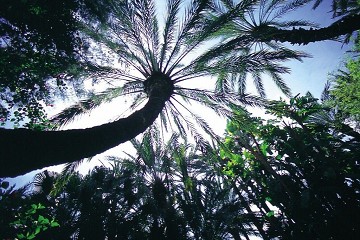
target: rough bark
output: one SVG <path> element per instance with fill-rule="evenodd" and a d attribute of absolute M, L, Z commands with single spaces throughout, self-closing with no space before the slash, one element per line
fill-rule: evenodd
<path fill-rule="evenodd" d="M 167 84 L 150 84 L 154 87 L 149 87 L 146 91 L 149 97 L 148 101 L 144 107 L 127 117 L 113 122 L 85 129 L 78 129 L 58 131 L 35 131 L 27 129 L 0 129 L 0 177 L 14 177 L 37 169 L 79 160 L 83 158 L 94 156 L 131 139 L 135 137 L 146 130 L 155 120 L 164 107 L 166 102 L 172 94 L 173 86 L 169 78 L 164 81 L 159 81 Z M 151 77 L 145 83 L 154 82 Z"/>
<path fill-rule="evenodd" d="M 289 42 L 292 44 L 303 44 L 305 45 L 309 43 L 314 42 L 333 39 L 339 37 L 343 35 L 350 34 L 355 31 L 360 29 L 360 15 L 350 15 L 346 16 L 327 27 L 316 29 L 303 29 L 303 28 L 288 30 L 279 29 L 275 27 L 267 26 L 262 26 L 254 32 L 253 37 L 261 40 L 262 41 L 270 41 Z"/>

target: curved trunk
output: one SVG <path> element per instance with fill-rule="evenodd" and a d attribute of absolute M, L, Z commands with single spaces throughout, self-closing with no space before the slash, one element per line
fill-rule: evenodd
<path fill-rule="evenodd" d="M 305 45 L 311 42 L 315 42 L 320 41 L 333 39 L 341 36 L 346 34 L 350 34 L 355 31 L 360 29 L 360 15 L 350 15 L 346 16 L 330 25 L 330 26 L 318 29 L 311 29 L 307 30 L 302 28 L 290 30 L 286 30 L 278 29 L 275 27 L 265 26 L 259 27 L 259 29 L 252 36 L 263 41 L 270 41 L 272 40 L 282 42 L 289 42 L 292 44 L 303 44 Z"/>
<path fill-rule="evenodd" d="M 46 167 L 75 161 L 101 153 L 133 138 L 144 131 L 153 123 L 164 107 L 172 92 L 164 91 L 164 85 L 152 85 L 155 87 L 151 91 L 147 91 L 149 99 L 144 107 L 125 118 L 109 123 L 85 129 L 78 129 L 58 131 L 35 131 L 27 129 L 0 129 L 0 177 L 14 177 L 38 169 Z"/>

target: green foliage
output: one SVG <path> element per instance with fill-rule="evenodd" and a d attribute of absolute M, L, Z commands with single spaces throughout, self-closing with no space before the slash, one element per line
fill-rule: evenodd
<path fill-rule="evenodd" d="M 360 121 L 360 59 L 357 55 L 354 58 L 350 59 L 346 62 L 345 69 L 338 72 L 340 73 L 335 76 L 333 89 L 331 89 L 330 93 L 333 98 L 329 103 L 334 107 L 338 107 L 340 112 L 344 115 L 345 119 L 347 117 L 358 122 Z M 355 52 L 358 54 L 360 51 L 360 44 L 359 39 L 355 41 Z"/>
<path fill-rule="evenodd" d="M 28 185 L 22 188 L 15 189 L 15 186 L 9 186 L 9 183 L 0 179 L 0 213 L 1 217 L 0 222 L 0 239 L 34 239 L 43 236 L 44 233 L 50 229 L 59 226 L 58 222 L 53 219 L 49 214 L 49 209 L 41 203 L 33 203 L 39 201 L 30 197 L 28 190 Z"/>
<path fill-rule="evenodd" d="M 73 82 L 81 82 L 80 76 L 89 75 L 94 69 L 94 62 L 90 63 L 86 56 L 89 45 L 83 21 L 96 22 L 101 22 L 108 18 L 113 5 L 112 1 L 70 0 L 59 1 L 37 0 L 2 0 L 0 12 L 1 19 L 0 24 L 0 105 L 0 120 L 3 124 L 7 121 L 12 122 L 16 127 L 20 125 L 38 130 L 48 129 L 52 127 L 47 123 L 46 106 L 53 106 L 55 96 L 64 95 L 69 85 L 79 91 Z M 24 120 L 28 123 L 24 125 Z"/>
<path fill-rule="evenodd" d="M 353 213 L 360 210 L 359 199 L 359 187 L 360 171 L 358 163 L 360 142 L 359 134 L 347 128 L 339 129 L 337 121 L 318 122 L 319 118 L 332 112 L 309 94 L 303 97 L 297 96 L 291 99 L 289 103 L 282 101 L 274 101 L 268 108 L 268 112 L 275 116 L 275 119 L 261 120 L 251 117 L 247 112 L 236 113 L 234 119 L 228 123 L 227 133 L 224 146 L 219 150 L 228 152 L 225 165 L 223 169 L 224 173 L 233 179 L 240 178 L 244 181 L 256 183 L 256 196 L 269 201 L 279 209 L 278 214 L 271 211 L 266 212 L 266 217 L 275 217 L 273 221 L 279 220 L 287 222 L 281 229 L 277 229 L 279 235 L 286 239 L 304 239 L 308 238 L 329 239 L 340 239 L 346 236 L 350 238 L 358 233 L 359 217 Z M 243 165 L 238 164 L 238 158 L 243 159 Z M 237 156 L 232 159 L 231 154 Z M 348 130 L 346 132 L 340 131 L 344 129 Z"/>
<path fill-rule="evenodd" d="M 61 176 L 47 172 L 39 173 L 34 179 L 35 189 L 29 197 L 34 202 L 43 200 L 46 213 L 41 213 L 42 216 L 54 216 L 60 227 L 56 228 L 49 228 L 44 232 L 39 233 L 39 239 L 153 239 L 169 239 L 175 237 L 179 239 L 222 239 L 232 236 L 244 236 L 260 234 L 250 225 L 259 216 L 246 211 L 247 203 L 243 203 L 239 195 L 236 195 L 219 170 L 216 154 L 209 145 L 202 145 L 201 149 L 204 155 L 198 155 L 200 149 L 188 144 L 179 142 L 179 136 L 173 135 L 169 141 L 164 143 L 158 132 L 153 129 L 146 133 L 141 141 L 131 141 L 138 152 L 123 159 L 112 157 L 108 159 L 112 166 L 108 168 L 104 167 L 97 167 L 83 177 L 77 173 L 67 174 L 65 178 Z M 33 215 L 32 218 L 47 225 L 48 221 Z M 34 232 L 30 231 L 29 236 Z"/>
<path fill-rule="evenodd" d="M 8 239 L 15 238 L 17 232 L 10 226 L 10 222 L 15 221 L 15 214 L 19 209 L 24 202 L 21 197 L 24 193 L 24 189 L 14 190 L 15 186 L 10 186 L 9 182 L 0 179 L 0 217 L 1 215 L 0 222 L 0 239 Z"/>
<path fill-rule="evenodd" d="M 50 220 L 39 213 L 46 211 L 45 210 L 46 207 L 40 203 L 38 204 L 31 204 L 30 208 L 22 212 L 17 214 L 16 220 L 9 224 L 16 229 L 17 233 L 17 239 L 33 239 L 39 234 L 47 229 L 60 226 L 54 219 Z"/>
<path fill-rule="evenodd" d="M 65 78 L 61 77 L 66 73 L 70 74 L 72 66 L 77 62 L 76 58 L 78 47 L 79 38 L 75 34 L 77 24 L 74 15 L 78 7 L 77 1 L 68 0 L 62 1 L 33 0 L 29 1 L 14 0 L 14 1 L 3 0 L 1 3 L 2 7 L 0 11 L 0 15 L 2 19 L 0 23 L 0 37 L 1 41 L 0 50 L 0 63 L 1 67 L 0 74 L 0 117 L 4 123 L 7 120 L 16 124 L 14 125 L 23 124 L 23 120 L 31 120 L 27 126 L 31 129 L 35 125 L 43 125 L 47 118 L 44 106 L 52 104 L 51 93 L 52 88 L 59 88 L 63 90 Z M 50 82 L 57 82 L 54 85 Z"/>
<path fill-rule="evenodd" d="M 21 218 L 36 222 L 20 237 L 31 237 L 39 229 L 44 230 L 44 226 L 49 227 L 40 235 L 48 240 L 52 235 L 64 240 L 74 235 L 75 239 L 110 239 L 116 236 L 126 239 L 164 239 L 175 236 L 181 239 L 218 239 L 242 237 L 256 235 L 266 239 L 278 238 L 285 239 L 334 239 L 349 238 L 359 234 L 359 209 L 360 171 L 358 163 L 360 142 L 360 135 L 348 129 L 344 133 L 336 121 L 317 121 L 332 111 L 317 101 L 308 93 L 306 96 L 297 96 L 288 101 L 274 101 L 268 107 L 268 111 L 274 118 L 266 120 L 252 116 L 244 109 L 233 106 L 234 116 L 227 124 L 227 133 L 219 148 L 214 148 L 202 142 L 196 147 L 179 141 L 179 136 L 173 135 L 166 144 L 155 127 L 145 133 L 141 141 L 134 139 L 132 143 L 138 153 L 123 159 L 109 158 L 112 167 L 96 167 L 88 175 L 82 176 L 77 173 L 69 173 L 62 176 L 46 172 L 37 175 L 34 180 L 37 189 L 31 196 L 31 202 L 47 202 L 41 205 L 33 205 L 30 210 L 22 211 Z M 53 216 L 61 227 L 52 229 L 50 217 L 44 216 Z M 45 205 L 45 209 L 33 209 Z M 47 212 L 33 216 L 42 210 Z M 9 206 L 9 201 L 2 206 Z"/>
<path fill-rule="evenodd" d="M 124 159 L 112 159 L 112 168 L 98 167 L 85 176 L 75 173 L 60 177 L 46 172 L 37 175 L 34 182 L 39 191 L 34 191 L 31 196 L 15 190 L 7 182 L 1 181 L 0 210 L 0 234 L 8 234 L 4 238 L 34 239 L 36 237 L 50 240 L 53 234 L 62 239 L 164 239 L 176 236 L 180 239 L 238 239 L 258 234 L 265 239 L 280 237 L 287 239 L 331 239 L 350 238 L 359 234 L 359 177 L 359 134 L 338 121 L 315 121 L 331 112 L 310 95 L 293 97 L 290 102 L 276 101 L 270 103 L 267 110 L 276 119 L 268 120 L 254 117 L 233 103 L 259 103 L 259 98 L 246 98 L 244 81 L 248 71 L 254 77 L 256 86 L 263 97 L 264 91 L 260 75 L 268 72 L 284 92 L 290 93 L 279 74 L 289 71 L 277 62 L 292 58 L 300 60 L 305 54 L 289 50 L 273 44 L 263 46 L 255 53 L 250 47 L 258 42 L 252 38 L 262 30 L 254 18 L 256 1 L 242 1 L 238 4 L 223 0 L 224 8 L 214 5 L 209 1 L 193 1 L 185 12 L 185 18 L 178 16 L 181 1 L 168 1 L 164 32 L 159 33 L 154 2 L 148 1 L 80 1 L 86 8 L 78 10 L 72 1 L 49 3 L 40 1 L 16 1 L 0 11 L 7 21 L 0 21 L 6 32 L 0 34 L 8 45 L 0 48 L 1 79 L 0 93 L 5 102 L 1 107 L 2 121 L 20 122 L 26 117 L 31 119 L 28 127 L 43 130 L 48 123 L 40 101 L 47 99 L 46 78 L 55 77 L 56 87 L 63 87 L 68 72 L 70 78 L 80 73 L 84 65 L 76 66 L 79 61 L 72 50 L 80 50 L 73 44 L 86 45 L 75 33 L 77 29 L 73 13 L 90 14 L 81 24 L 90 26 L 81 33 L 119 58 L 121 63 L 137 71 L 141 77 L 106 66 L 92 66 L 97 77 L 105 79 L 109 77 L 126 82 L 122 87 L 115 87 L 94 95 L 56 117 L 63 122 L 115 98 L 130 93 L 137 94 L 132 108 L 137 107 L 161 78 L 170 79 L 174 92 L 161 115 L 165 128 L 174 123 L 184 136 L 189 130 L 196 138 L 197 147 L 179 141 L 179 136 L 174 134 L 164 146 L 159 133 L 152 128 L 143 137 L 142 141 L 131 140 L 138 154 Z M 194 126 L 177 108 L 184 110 L 207 132 L 213 135 L 206 122 L 180 102 L 181 97 L 187 103 L 194 101 L 209 107 L 221 115 L 231 117 L 227 125 L 227 133 L 218 150 L 214 149 L 205 142 Z M 199 77 L 219 73 L 216 92 L 180 87 L 178 83 Z M 282 13 L 294 9 L 296 4 L 286 4 L 282 1 L 264 1 L 268 11 L 262 11 L 260 24 L 274 24 L 270 16 L 277 9 Z M 185 66 L 182 59 L 209 39 L 222 36 L 226 39 Z M 351 79 L 359 79 L 358 62 L 351 60 L 347 66 Z M 43 21 L 60 24 L 60 32 L 48 26 L 38 28 Z M 283 23 L 286 27 L 310 24 L 304 21 Z M 242 21 L 235 32 L 236 36 L 229 34 L 240 19 Z M 14 106 L 18 108 L 11 117 L 8 112 Z M 349 82 L 342 84 L 339 79 L 339 87 L 345 88 Z M 343 108 L 351 106 L 345 99 Z M 210 17 L 203 14 L 208 11 L 212 11 Z M 308 1 L 294 1 L 301 5 Z M 104 54 L 99 50 L 94 56 Z M 18 13 L 19 8 L 23 10 L 23 15 Z"/>

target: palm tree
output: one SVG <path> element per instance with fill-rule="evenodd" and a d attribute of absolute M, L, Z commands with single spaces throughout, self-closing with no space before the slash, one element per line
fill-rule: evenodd
<path fill-rule="evenodd" d="M 303 5 L 305 1 L 285 1 L 277 0 L 273 1 L 267 0 L 262 0 L 257 7 L 252 8 L 242 14 L 238 14 L 221 29 L 218 34 L 225 40 L 213 50 L 201 56 L 198 60 L 199 64 L 211 69 L 219 74 L 218 80 L 216 84 L 216 90 L 221 93 L 225 94 L 229 91 L 234 91 L 240 94 L 246 92 L 246 84 L 248 80 L 246 76 L 246 72 L 250 75 L 258 92 L 262 97 L 266 97 L 262 76 L 264 73 L 270 76 L 279 89 L 287 96 L 291 96 L 291 92 L 281 75 L 285 73 L 289 73 L 291 70 L 279 64 L 279 62 L 287 60 L 289 57 L 301 61 L 301 58 L 310 56 L 305 53 L 292 50 L 280 43 L 267 28 L 277 28 L 307 26 L 314 26 L 311 22 L 300 20 L 289 21 L 280 19 L 285 15 Z M 235 10 L 236 6 L 235 1 L 218 1 L 211 6 L 208 15 L 209 18 L 216 18 Z M 257 60 L 256 62 L 248 61 L 244 61 L 245 55 Z M 214 58 L 219 60 L 214 62 Z M 228 67 L 222 68 L 223 65 Z"/>
<path fill-rule="evenodd" d="M 282 42 L 288 42 L 292 44 L 307 45 L 305 44 L 326 40 L 337 39 L 343 35 L 347 35 L 348 40 L 352 33 L 360 29 L 360 15 L 356 14 L 357 15 L 349 15 L 345 16 L 326 27 L 316 29 L 312 28 L 308 29 L 301 28 L 295 29 L 284 29 L 278 28 L 271 26 L 265 26 L 263 30 L 264 35 L 259 35 L 259 40 L 264 42 L 272 40 Z"/>
<path fill-rule="evenodd" d="M 258 1 L 242 1 L 232 6 L 231 10 L 210 18 L 207 14 L 215 3 L 209 0 L 193 0 L 184 11 L 181 0 L 168 0 L 163 31 L 161 32 L 154 1 L 150 0 L 112 2 L 112 8 L 105 23 L 86 22 L 86 19 L 81 19 L 84 29 L 83 34 L 116 57 L 127 67 L 126 70 L 98 64 L 93 70 L 98 81 L 111 81 L 113 87 L 103 92 L 95 94 L 88 99 L 66 110 L 55 118 L 60 124 L 67 121 L 77 114 L 86 112 L 115 97 L 133 93 L 136 97 L 132 107 L 138 109 L 127 117 L 119 119 L 113 122 L 90 128 L 59 131 L 34 131 L 26 129 L 0 129 L 0 146 L 2 154 L 0 176 L 15 176 L 35 169 L 77 160 L 95 155 L 131 139 L 143 132 L 153 123 L 158 116 L 163 120 L 164 128 L 168 126 L 165 120 L 171 120 L 183 134 L 187 127 L 196 137 L 200 138 L 193 123 L 184 116 L 184 112 L 208 133 L 214 135 L 203 118 L 189 110 L 186 104 L 193 101 L 198 102 L 212 109 L 217 113 L 224 116 L 231 116 L 228 104 L 258 104 L 260 99 L 247 95 L 242 91 L 240 95 L 230 91 L 222 93 L 200 89 L 182 87 L 180 83 L 201 77 L 219 74 L 218 69 L 227 69 L 234 74 L 237 66 L 239 73 L 256 72 L 256 82 L 260 82 L 259 72 L 269 72 L 284 90 L 285 86 L 279 79 L 279 74 L 287 72 L 280 65 L 271 63 L 292 58 L 298 59 L 304 55 L 294 51 L 280 51 L 272 53 L 267 51 L 250 51 L 236 48 L 237 58 L 232 55 L 228 58 L 236 60 L 237 65 L 224 65 L 229 59 L 215 58 L 217 52 L 222 51 L 222 44 L 215 44 L 214 48 L 209 48 L 197 58 L 189 60 L 189 55 L 197 53 L 197 49 L 216 40 L 222 28 L 235 18 L 245 14 L 256 5 Z M 146 105 L 141 105 L 146 98 L 148 98 Z M 94 57 L 97 53 L 101 50 L 94 50 Z"/>
<path fill-rule="evenodd" d="M 76 239 L 88 239 L 94 236 L 111 239 L 124 238 L 169 239 L 175 236 L 180 239 L 222 239 L 231 237 L 238 240 L 242 237 L 249 239 L 251 235 L 260 235 L 259 230 L 253 227 L 253 222 L 260 219 L 258 215 L 249 211 L 249 202 L 244 200 L 243 196 L 236 193 L 233 188 L 221 173 L 221 166 L 217 163 L 218 158 L 211 146 L 202 144 L 201 148 L 182 142 L 180 136 L 175 134 L 164 144 L 157 129 L 152 128 L 143 135 L 142 141 L 131 140 L 137 152 L 122 159 L 114 157 L 109 157 L 112 168 L 96 167 L 89 175 L 81 177 L 77 174 L 70 175 L 69 180 L 55 195 L 49 195 L 49 203 L 55 203 L 48 209 L 53 209 L 55 218 L 63 228 L 54 230 L 61 236 L 72 236 Z M 38 181 L 45 178 L 37 177 Z"/>
<path fill-rule="evenodd" d="M 303 97 L 296 96 L 288 103 L 275 101 L 268 108 L 269 112 L 277 116 L 279 120 L 270 120 L 265 125 L 261 119 L 250 117 L 246 114 L 238 115 L 228 126 L 229 135 L 225 139 L 225 147 L 231 149 L 230 154 L 223 149 L 221 153 L 225 161 L 225 173 L 234 180 L 234 190 L 238 189 L 240 195 L 244 193 L 251 199 L 251 203 L 258 206 L 263 213 L 264 217 L 269 217 L 270 233 L 280 235 L 285 238 L 298 239 L 316 236 L 321 239 L 338 238 L 345 236 L 356 235 L 357 228 L 353 226 L 358 224 L 359 218 L 350 213 L 359 207 L 357 194 L 358 180 L 351 180 L 350 176 L 357 176 L 358 169 L 354 161 L 357 157 L 358 140 L 335 126 L 339 125 L 332 115 L 333 109 L 324 108 L 310 93 Z M 278 216 L 274 216 L 264 202 L 267 197 L 275 207 L 279 207 Z M 351 220 L 345 221 L 344 214 L 351 216 Z M 273 170 L 269 170 L 266 165 L 270 166 Z M 343 223 L 340 227 L 339 222 Z"/>
<path fill-rule="evenodd" d="M 274 0 L 276 1 L 263 0 L 261 2 L 259 11 L 250 11 L 248 21 L 241 21 L 241 24 L 244 30 L 253 37 L 256 41 L 265 43 L 274 42 L 287 42 L 294 44 L 305 45 L 309 43 L 326 40 L 337 39 L 343 35 L 347 35 L 346 40 L 348 41 L 352 33 L 360 29 L 360 14 L 359 16 L 360 5 L 354 1 L 333 1 L 333 7 L 334 17 L 342 17 L 326 27 L 318 28 L 315 25 L 305 21 L 276 21 L 285 14 L 312 1 L 306 0 L 292 1 Z M 323 0 L 317 0 L 314 4 L 313 9 L 316 9 Z M 226 7 L 231 7 L 229 3 Z"/>
<path fill-rule="evenodd" d="M 341 16 L 349 14 L 354 14 L 358 13 L 359 9 L 360 6 L 358 1 L 354 0 L 332 0 L 332 8 L 333 16 Z M 316 9 L 321 3 L 322 5 L 323 0 L 316 0 L 313 6 L 313 9 Z"/>

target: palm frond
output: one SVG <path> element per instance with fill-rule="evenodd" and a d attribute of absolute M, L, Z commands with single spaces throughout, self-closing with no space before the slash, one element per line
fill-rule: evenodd
<path fill-rule="evenodd" d="M 182 61 L 187 54 L 196 48 L 200 45 L 205 43 L 207 39 L 212 37 L 214 33 L 215 33 L 224 27 L 228 23 L 235 19 L 240 13 L 240 15 L 247 10 L 253 6 L 254 2 L 253 0 L 246 0 L 240 2 L 232 9 L 216 18 L 209 21 L 208 22 L 206 18 L 199 22 L 196 21 L 191 23 L 188 27 L 193 27 L 187 30 L 187 34 L 185 36 L 186 43 L 185 47 L 182 52 L 177 58 L 174 63 L 172 67 L 169 68 L 168 73 L 172 72 L 172 70 L 176 67 L 178 63 Z M 201 14 L 201 7 L 195 11 L 197 13 L 195 19 L 200 18 Z M 210 4 L 204 0 L 202 5 L 204 9 Z M 196 25 L 199 24 L 199 26 Z"/>
<path fill-rule="evenodd" d="M 217 93 L 224 94 L 231 91 L 231 90 L 233 86 L 231 86 L 234 81 L 229 80 L 229 74 L 228 74 L 224 72 L 220 72 L 217 78 L 215 85 L 215 92 Z M 234 76 L 233 74 L 232 76 Z"/>
<path fill-rule="evenodd" d="M 268 72 L 269 73 L 272 79 L 277 86 L 287 97 L 291 97 L 291 90 L 287 85 L 281 76 L 275 72 L 273 72 L 270 68 Z"/>
<path fill-rule="evenodd" d="M 67 124 L 72 121 L 78 116 L 88 113 L 92 110 L 98 107 L 104 103 L 107 103 L 112 101 L 116 98 L 127 94 L 134 93 L 141 91 L 143 87 L 142 83 L 136 82 L 129 82 L 120 87 L 110 88 L 102 92 L 98 93 L 94 93 L 89 96 L 88 99 L 82 100 L 76 104 L 69 107 L 64 110 L 51 118 L 51 121 L 56 124 L 60 127 Z"/>
<path fill-rule="evenodd" d="M 325 102 L 331 99 L 332 96 L 330 94 L 330 90 L 332 86 L 332 84 L 330 80 L 328 80 L 325 85 L 320 98 L 321 102 Z"/>
<path fill-rule="evenodd" d="M 260 73 L 268 74 L 272 77 L 274 82 L 279 86 L 282 91 L 287 95 L 289 94 L 289 89 L 286 85 L 282 80 L 279 74 L 289 73 L 289 69 L 278 64 L 275 62 L 281 62 L 290 59 L 295 59 L 301 61 L 301 57 L 307 57 L 308 55 L 304 53 L 295 51 L 287 50 L 289 49 L 280 48 L 279 50 L 275 51 L 262 50 L 257 52 L 253 52 L 246 55 L 232 55 L 225 57 L 220 60 L 213 63 L 206 64 L 202 67 L 207 69 L 212 72 L 216 72 L 219 68 L 222 71 L 226 70 L 229 73 L 234 74 L 243 75 L 243 77 L 232 79 L 244 80 L 244 76 L 249 72 L 254 77 L 257 89 L 261 96 L 264 96 L 264 89 L 261 80 Z M 244 88 L 244 83 L 240 85 Z"/>
<path fill-rule="evenodd" d="M 150 40 L 147 35 L 151 35 L 153 27 L 151 23 L 154 19 L 145 14 L 153 11 L 153 5 L 152 1 L 143 1 L 139 2 L 135 1 L 132 1 L 127 3 L 120 6 L 118 11 L 114 13 L 116 16 L 112 22 L 111 27 L 118 38 L 120 43 L 124 46 L 127 46 L 125 48 L 134 58 L 136 55 L 136 60 L 143 66 L 143 70 L 145 70 L 145 74 L 149 74 L 149 70 L 152 66 L 149 56 L 149 45 L 144 41 Z"/>
<path fill-rule="evenodd" d="M 85 161 L 89 162 L 93 159 L 91 158 L 88 158 L 84 159 L 80 159 L 82 160 L 66 163 L 61 172 L 59 178 L 60 176 L 60 179 L 70 175 L 76 172 L 76 171 L 84 162 Z"/>
<path fill-rule="evenodd" d="M 201 133 L 199 133 L 196 127 L 193 122 L 192 122 L 188 119 L 182 114 L 180 112 L 173 103 L 169 102 L 172 106 L 169 110 L 173 117 L 174 116 L 175 116 L 177 123 L 182 130 L 180 131 L 184 131 L 179 133 L 183 134 L 187 132 L 183 129 L 183 125 L 185 125 L 187 129 L 194 138 L 195 142 L 198 143 L 205 141 Z"/>
<path fill-rule="evenodd" d="M 219 116 L 229 117 L 228 110 L 227 112 L 227 107 L 233 105 L 231 104 L 240 105 L 256 106 L 260 107 L 264 105 L 264 99 L 260 97 L 253 96 L 249 94 L 239 94 L 233 91 L 224 93 L 220 93 L 209 91 L 197 89 L 185 89 L 186 91 L 185 93 L 182 89 L 182 92 L 178 91 L 177 94 L 184 97 L 209 107 L 216 112 L 218 111 Z M 185 88 L 180 88 L 183 89 Z"/>
<path fill-rule="evenodd" d="M 225 101 L 229 100 L 228 96 L 230 95 L 231 97 L 231 94 L 227 95 L 228 94 L 220 94 L 204 93 L 203 90 L 191 89 L 181 89 L 183 90 L 176 93 L 186 99 L 192 100 L 212 109 L 218 115 L 223 117 L 227 117 L 231 116 L 231 112 L 226 106 Z M 179 104 L 181 104 L 179 101 L 174 98 Z"/>
<path fill-rule="evenodd" d="M 315 0 L 315 2 L 313 6 L 313 9 L 316 9 L 320 4 L 323 0 Z"/>
<path fill-rule="evenodd" d="M 166 63 L 163 70 L 165 72 L 168 74 L 171 73 L 171 69 L 175 68 L 180 61 L 179 59 L 186 55 L 183 50 L 182 56 L 178 57 L 177 60 L 173 60 L 173 57 L 177 56 L 181 48 L 188 44 L 184 44 L 189 35 L 193 34 L 195 27 L 199 25 L 201 21 L 201 16 L 203 12 L 206 8 L 208 6 L 209 0 L 192 0 L 191 4 L 188 5 L 189 7 L 185 9 L 185 15 L 183 19 L 179 24 L 179 27 L 176 42 L 175 40 L 174 46 Z M 172 66 L 169 65 L 172 64 Z"/>
<path fill-rule="evenodd" d="M 171 112 L 172 120 L 177 128 L 181 137 L 184 139 L 186 139 L 187 133 L 184 127 L 184 122 L 182 121 L 184 118 L 183 116 L 179 115 L 178 111 L 175 111 L 174 106 L 173 106 L 169 108 L 170 114 Z M 171 104 L 171 103 L 172 102 L 168 103 Z"/>
<path fill-rule="evenodd" d="M 181 1 L 182 0 L 169 0 L 171 1 L 167 1 L 167 13 L 163 35 L 163 44 L 161 50 L 159 62 L 160 62 L 160 69 L 163 70 L 163 66 L 164 62 L 168 60 L 167 55 L 171 48 L 170 48 L 173 43 L 175 36 L 176 27 L 178 23 L 177 14 L 179 13 L 179 9 Z"/>
<path fill-rule="evenodd" d="M 143 67 L 149 62 L 146 62 L 146 58 L 142 57 L 137 53 L 145 51 L 138 45 L 138 41 L 141 37 L 133 31 L 134 24 L 129 16 L 133 13 L 130 6 L 126 4 L 120 4 L 120 5 L 110 18 L 110 20 L 107 25 L 103 26 L 93 29 L 84 23 L 83 26 L 83 32 L 98 43 L 104 45 L 114 53 L 118 55 L 120 61 L 125 63 L 133 67 L 143 74 L 146 74 L 146 68 Z"/>
<path fill-rule="evenodd" d="M 216 135 L 206 121 L 202 118 L 196 114 L 194 113 L 181 103 L 174 98 L 173 98 L 182 108 L 186 110 L 200 127 L 208 134 L 215 139 L 217 139 L 218 136 Z M 174 104 L 173 107 L 175 107 Z M 184 121 L 187 122 L 189 121 Z"/>
<path fill-rule="evenodd" d="M 279 4 L 279 7 L 275 13 L 274 12 L 273 19 L 282 17 L 284 15 L 290 12 L 295 10 L 300 7 L 303 6 L 308 3 L 312 1 L 313 0 L 294 0 L 287 2 L 281 6 Z"/>
<path fill-rule="evenodd" d="M 51 174 L 46 170 L 36 174 L 33 179 L 32 184 L 37 187 L 41 187 L 44 183 L 44 181 L 46 181 L 51 178 Z"/>
<path fill-rule="evenodd" d="M 236 82 L 237 88 L 237 92 L 235 89 L 235 92 L 239 93 L 237 94 L 243 95 L 245 94 L 246 86 L 246 76 L 241 74 L 233 74 L 231 75 L 235 75 L 236 78 L 231 78 L 231 80 Z"/>
<path fill-rule="evenodd" d="M 255 40 L 249 36 L 240 36 L 238 37 L 230 40 L 225 42 L 226 43 L 221 43 L 213 47 L 192 61 L 189 65 L 191 66 L 195 66 L 196 69 L 200 69 L 205 68 L 204 66 L 210 62 L 227 55 L 235 51 L 239 54 L 242 50 L 244 52 L 248 52 L 248 44 L 249 44 Z"/>
<path fill-rule="evenodd" d="M 141 33 L 141 38 L 139 39 L 143 41 L 146 39 L 144 43 L 147 48 L 146 54 L 151 64 L 152 70 L 157 71 L 159 70 L 158 62 L 159 46 L 159 31 L 158 24 L 155 12 L 155 5 L 153 0 L 148 0 L 146 1 L 134 1 L 135 11 L 136 18 L 138 19 L 137 23 L 139 27 L 138 29 Z"/>
<path fill-rule="evenodd" d="M 258 71 L 253 71 L 252 70 L 251 75 L 253 79 L 254 84 L 258 93 L 259 93 L 261 97 L 265 98 L 266 96 L 264 87 L 262 79 L 260 75 L 260 72 Z"/>
<path fill-rule="evenodd" d="M 266 0 L 261 0 L 259 6 L 260 10 L 258 11 L 260 12 L 259 14 L 260 22 L 265 22 L 269 21 L 269 17 L 273 15 L 273 13 L 277 8 L 278 10 L 278 6 L 284 2 L 283 0 L 270 0 L 272 1 Z"/>
<path fill-rule="evenodd" d="M 291 20 L 289 21 L 277 21 L 273 23 L 271 22 L 269 22 L 269 25 L 286 28 L 293 27 L 316 27 L 320 26 L 316 23 L 310 21 L 300 20 Z"/>

